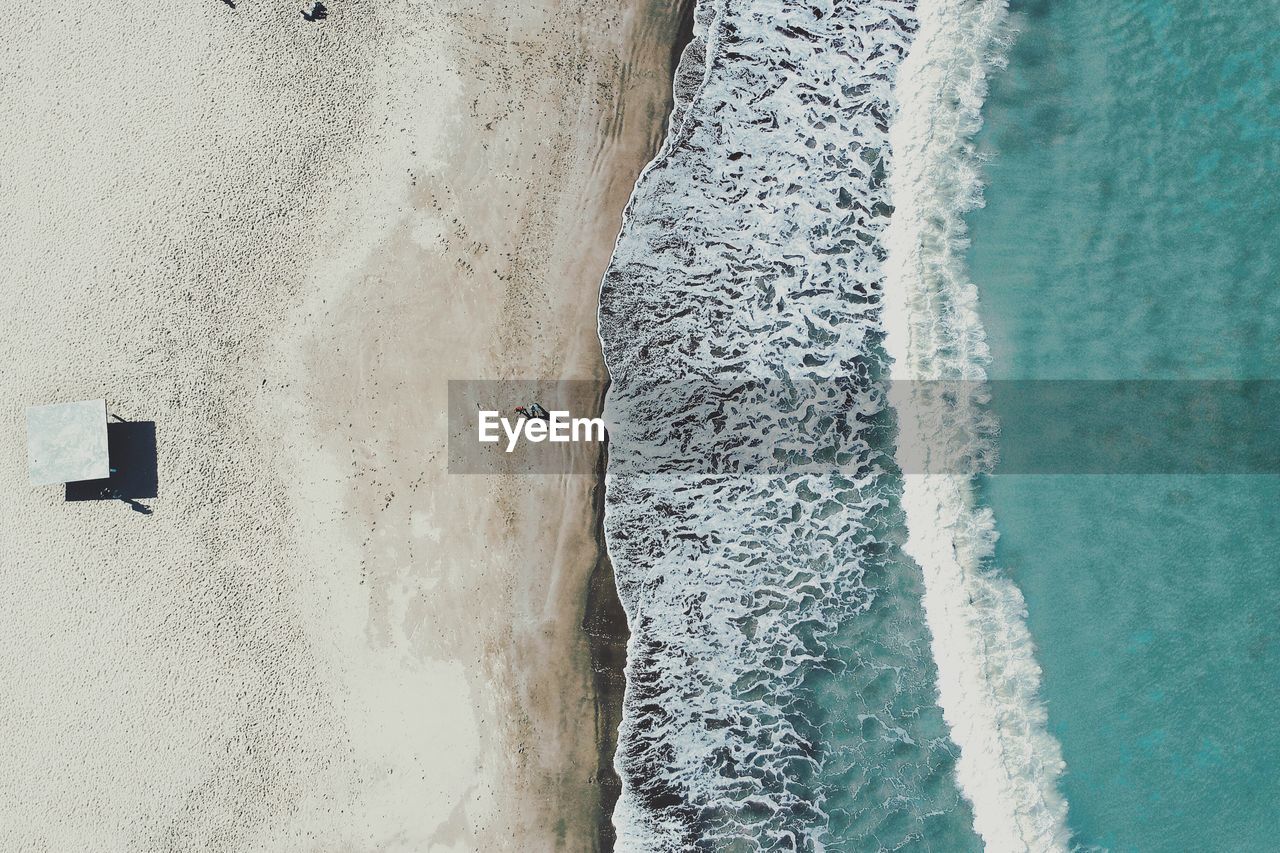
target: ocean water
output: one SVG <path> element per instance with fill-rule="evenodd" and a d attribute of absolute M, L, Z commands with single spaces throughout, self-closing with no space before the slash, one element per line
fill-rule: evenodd
<path fill-rule="evenodd" d="M 968 217 L 972 244 L 966 257 L 989 342 L 991 376 L 1022 379 L 1280 379 L 1280 194 L 1280 6 L 1266 0 L 1232 2 L 1042 0 L 1010 4 L 1017 37 L 1009 51 L 1007 69 L 993 75 L 978 149 L 985 153 L 986 206 Z M 1025 596 L 1028 624 L 1043 672 L 1042 694 L 1067 770 L 1060 780 L 1074 844 L 1120 851 L 1264 851 L 1277 849 L 1280 827 L 1280 476 L 1154 475 L 994 476 L 981 492 L 1000 533 L 994 561 L 1007 568 Z"/>
<path fill-rule="evenodd" d="M 883 382 L 890 374 L 949 379 L 981 376 L 985 357 L 969 284 L 952 274 L 963 237 L 962 214 L 976 203 L 976 166 L 970 144 L 988 73 L 1001 54 L 1004 5 L 993 0 L 916 4 L 902 0 L 707 0 L 696 7 L 694 37 L 676 72 L 676 104 L 663 149 L 637 182 L 601 293 L 600 332 L 612 382 L 605 408 L 611 436 L 604 532 L 631 631 L 617 765 L 624 786 L 614 816 L 620 850 L 967 850 L 1065 847 L 1065 805 L 1056 787 L 1062 760 L 1046 726 L 1017 587 L 986 566 L 992 530 L 967 478 L 903 476 L 895 452 L 899 413 Z M 969 410 L 945 414 L 968 429 Z"/>
<path fill-rule="evenodd" d="M 970 812 L 954 783 L 955 749 L 934 699 L 934 674 L 920 601 L 920 573 L 896 547 L 905 538 L 891 448 L 892 422 L 875 384 L 884 361 L 878 317 L 884 248 L 878 240 L 888 218 L 887 143 L 892 81 L 916 26 L 911 4 L 900 2 L 713 2 L 698 4 L 694 37 L 677 74 L 677 102 L 665 147 L 637 184 L 601 295 L 601 335 L 613 383 L 606 406 L 612 441 L 606 493 L 606 538 L 631 628 L 627 691 L 617 762 L 624 788 L 614 817 L 620 850 L 774 850 L 977 849 Z M 839 446 L 842 465 L 744 467 L 735 453 L 772 429 L 799 436 L 798 453 Z M 834 403 L 838 417 L 806 419 L 807 410 Z M 742 391 L 746 380 L 758 380 L 767 402 Z"/>

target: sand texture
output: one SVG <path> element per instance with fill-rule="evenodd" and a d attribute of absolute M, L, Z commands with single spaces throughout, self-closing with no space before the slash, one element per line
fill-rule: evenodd
<path fill-rule="evenodd" d="M 5 12 L 0 131 L 0 485 L 0 849 L 40 851 L 273 851 L 591 850 L 603 843 L 598 817 L 610 789 L 596 752 L 612 726 L 599 712 L 584 615 L 597 550 L 592 477 L 455 476 L 445 472 L 446 379 L 603 376 L 595 327 L 596 291 L 634 178 L 658 145 L 669 100 L 669 60 L 678 14 L 667 0 L 455 3 L 332 1 L 326 21 L 305 21 L 293 3 L 212 0 L 84 6 L 17 0 Z M 63 488 L 27 485 L 24 407 L 97 397 L 122 419 L 155 424 L 157 490 L 154 499 L 66 501 Z"/>

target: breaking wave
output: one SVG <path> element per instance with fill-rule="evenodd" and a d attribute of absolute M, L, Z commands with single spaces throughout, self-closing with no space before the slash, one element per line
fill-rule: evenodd
<path fill-rule="evenodd" d="M 675 105 L 664 147 L 636 184 L 601 292 L 600 334 L 612 383 L 605 405 L 611 440 L 605 502 L 605 539 L 630 627 L 626 692 L 616 763 L 624 786 L 614 814 L 619 850 L 805 850 L 896 849 L 927 839 L 953 850 L 974 846 L 942 825 L 972 822 L 992 847 L 1009 838 L 1059 839 L 1061 800 L 1045 785 L 1036 812 L 1019 785 L 997 786 L 1015 805 L 996 804 L 977 780 L 990 762 L 1039 761 L 1050 778 L 1061 764 L 1033 697 L 1038 678 L 1013 586 L 980 568 L 992 536 L 989 516 L 974 508 L 968 481 L 922 493 L 957 500 L 944 538 L 909 537 L 929 583 L 925 597 L 934 638 L 951 637 L 940 617 L 960 595 L 980 595 L 956 628 L 962 661 L 935 642 L 943 706 L 961 748 L 959 779 L 975 814 L 955 795 L 956 750 L 937 722 L 924 616 L 885 616 L 903 528 L 903 479 L 895 464 L 882 299 L 890 244 L 910 249 L 892 256 L 891 287 L 911 287 L 888 311 L 908 333 L 933 326 L 928 287 L 955 302 L 946 341 L 892 334 L 898 365 L 931 377 L 950 347 L 973 344 L 955 363 L 981 373 L 981 330 L 961 279 L 917 276 L 919 265 L 936 263 L 918 204 L 909 229 L 896 222 L 886 177 L 892 168 L 896 197 L 913 174 L 925 182 L 941 175 L 934 166 L 906 169 L 890 163 L 891 140 L 912 156 L 936 156 L 891 128 L 895 81 L 917 31 L 915 4 L 906 0 L 703 0 L 696 7 L 694 35 L 676 70 Z M 943 3 L 925 15 L 928 51 L 942 48 L 938 17 L 999 21 L 992 4 Z M 945 199 L 943 254 L 960 248 L 959 214 L 977 200 L 976 175 L 963 197 Z M 958 140 L 972 132 L 975 104 L 935 101 Z M 790 454 L 776 472 L 735 466 L 753 447 Z M 930 503 L 910 484 L 906 519 L 917 532 Z M 947 575 L 922 542 L 960 548 Z M 916 69 L 911 103 L 903 112 L 924 108 L 928 80 Z M 967 175 L 973 158 L 945 148 L 945 168 Z M 976 89 L 956 84 L 947 96 L 980 95 L 981 74 L 961 65 Z M 880 645 L 848 638 L 850 624 L 864 624 Z M 900 599 L 919 597 L 905 581 Z M 692 447 L 707 463 L 690 465 Z"/>
<path fill-rule="evenodd" d="M 924 604 L 938 670 L 939 700 L 960 753 L 957 781 L 974 808 L 975 827 L 990 850 L 1065 850 L 1069 843 L 1065 801 L 1056 788 L 1064 766 L 1057 741 L 1046 731 L 1046 711 L 1039 697 L 1040 671 L 1026 626 L 1024 600 L 1013 582 L 991 564 L 996 536 L 993 514 L 977 502 L 971 477 L 952 473 L 974 459 L 979 469 L 996 454 L 995 425 L 983 407 L 988 351 L 977 309 L 977 290 L 965 272 L 966 231 L 962 215 L 981 203 L 981 183 L 972 140 L 980 125 L 988 71 L 999 63 L 1003 49 L 1004 1 L 928 3 L 922 11 L 915 47 L 899 72 L 899 110 L 889 137 L 895 154 L 890 177 L 895 214 L 884 238 L 888 248 L 885 301 L 886 348 L 894 359 L 893 378 L 945 380 L 941 383 L 894 382 L 892 401 L 901 418 L 899 446 L 929 447 L 932 459 L 925 473 L 904 476 L 903 504 L 910 534 L 904 550 L 920 564 L 925 578 Z"/>

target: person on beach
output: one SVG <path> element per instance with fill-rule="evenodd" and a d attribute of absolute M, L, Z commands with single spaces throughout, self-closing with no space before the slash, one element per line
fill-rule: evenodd
<path fill-rule="evenodd" d="M 529 420 L 549 420 L 549 413 L 537 403 L 533 403 L 527 408 L 524 406 L 519 406 L 514 409 L 515 413 Z"/>

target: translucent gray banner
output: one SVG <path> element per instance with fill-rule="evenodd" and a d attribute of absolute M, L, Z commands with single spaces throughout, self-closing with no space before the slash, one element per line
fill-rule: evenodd
<path fill-rule="evenodd" d="M 911 474 L 1280 474 L 1280 380 L 998 380 L 985 383 L 767 379 L 710 381 L 692 377 L 679 383 L 601 382 L 586 380 L 454 380 L 449 382 L 449 471 L 460 474 L 528 474 L 593 473 L 601 465 L 601 427 L 607 427 L 611 470 L 615 473 L 761 474 L 849 471 L 875 466 Z M 489 441 L 482 441 L 482 419 L 488 423 Z M 608 408 L 601 409 L 608 387 Z"/>

